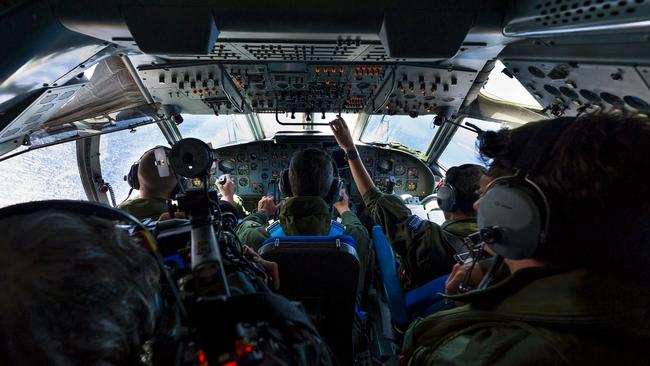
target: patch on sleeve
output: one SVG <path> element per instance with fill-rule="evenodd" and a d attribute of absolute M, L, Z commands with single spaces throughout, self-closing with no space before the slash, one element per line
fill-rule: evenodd
<path fill-rule="evenodd" d="M 416 215 L 412 215 L 407 221 L 406 224 L 409 231 L 414 232 L 419 230 L 425 222 L 423 219 Z"/>

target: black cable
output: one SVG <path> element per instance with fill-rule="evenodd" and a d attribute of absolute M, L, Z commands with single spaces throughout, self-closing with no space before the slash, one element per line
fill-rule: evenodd
<path fill-rule="evenodd" d="M 116 208 L 117 204 L 113 187 L 108 183 L 106 183 L 107 189 L 108 187 L 109 195 L 110 197 L 112 202 L 112 206 Z"/>
<path fill-rule="evenodd" d="M 472 261 L 472 263 L 469 270 L 465 275 L 465 277 L 461 283 L 459 284 L 458 289 L 461 292 L 467 292 L 471 290 L 472 290 L 471 280 L 471 276 L 474 269 L 476 265 L 479 261 L 481 258 L 484 251 L 481 249 L 476 255 L 476 256 Z M 474 255 L 473 251 L 474 250 L 470 251 L 470 255 Z"/>

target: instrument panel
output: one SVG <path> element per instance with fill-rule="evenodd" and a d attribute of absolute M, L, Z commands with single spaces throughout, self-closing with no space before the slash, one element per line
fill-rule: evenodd
<path fill-rule="evenodd" d="M 303 140 L 276 142 L 271 140 L 221 148 L 216 150 L 218 162 L 215 171 L 215 175 L 229 174 L 234 177 L 236 184 L 236 193 L 246 199 L 258 198 L 268 193 L 275 188 L 282 171 L 288 167 L 291 159 L 295 152 L 308 148 L 317 148 L 328 152 L 337 163 L 340 175 L 350 187 L 349 193 L 352 198 L 360 198 L 360 194 L 353 181 L 347 162 L 342 158 L 343 153 L 335 143 L 324 141 L 307 141 Z M 408 194 L 422 198 L 430 194 L 434 186 L 433 174 L 427 166 L 417 158 L 407 153 L 397 150 L 361 144 L 357 146 L 359 154 L 375 183 L 382 191 L 399 195 Z M 388 192 L 392 188 L 392 192 Z"/>
<path fill-rule="evenodd" d="M 340 63 L 324 62 L 301 62 L 229 63 L 225 64 L 204 61 L 148 65 L 139 65 L 138 69 L 144 85 L 156 102 L 165 105 L 174 105 L 186 113 L 200 114 L 245 113 L 296 113 L 323 114 L 328 112 L 349 113 L 379 113 L 416 116 L 427 114 L 440 114 L 451 115 L 457 111 L 474 83 L 478 70 L 430 65 L 400 65 L 381 62 Z"/>

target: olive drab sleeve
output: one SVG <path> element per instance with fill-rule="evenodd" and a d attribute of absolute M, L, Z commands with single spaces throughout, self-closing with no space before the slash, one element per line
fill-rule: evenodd
<path fill-rule="evenodd" d="M 359 256 L 360 264 L 360 281 L 359 286 L 362 287 L 365 282 L 365 277 L 371 261 L 370 241 L 368 233 L 366 229 L 358 218 L 356 214 L 351 211 L 346 211 L 341 217 L 341 223 L 346 227 L 345 234 L 349 235 L 354 238 L 356 246 L 357 254 Z"/>
<path fill-rule="evenodd" d="M 235 229 L 235 233 L 243 244 L 247 245 L 256 250 L 260 249 L 264 241 L 271 236 L 266 230 L 268 221 L 268 217 L 265 213 L 257 212 L 246 217 Z"/>
<path fill-rule="evenodd" d="M 405 287 L 411 288 L 418 287 L 433 279 L 450 272 L 455 262 L 444 245 L 440 226 L 428 220 L 424 220 L 413 214 L 398 197 L 381 193 L 376 187 L 364 194 L 363 199 L 374 221 L 383 228 L 386 235 L 390 242 L 393 249 L 402 259 L 404 268 L 408 278 Z"/>

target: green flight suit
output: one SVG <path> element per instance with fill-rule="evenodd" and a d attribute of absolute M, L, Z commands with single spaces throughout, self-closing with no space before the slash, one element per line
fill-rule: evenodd
<path fill-rule="evenodd" d="M 149 219 L 158 220 L 160 215 L 168 211 L 167 200 L 160 198 L 135 198 L 126 201 L 118 205 L 118 208 L 123 210 L 131 214 L 140 220 Z"/>
<path fill-rule="evenodd" d="M 135 216 L 140 220 L 149 219 L 158 220 L 160 215 L 168 211 L 167 200 L 159 198 L 133 198 L 118 205 L 118 208 L 123 210 Z M 237 211 L 239 218 L 242 219 L 248 215 L 248 214 L 243 205 L 243 200 L 240 196 L 234 195 L 234 205 Z"/>
<path fill-rule="evenodd" d="M 403 266 L 407 276 L 406 282 L 402 285 L 407 289 L 414 288 L 424 285 L 431 280 L 451 272 L 452 267 L 456 263 L 452 256 L 455 252 L 443 239 L 442 229 L 461 238 L 478 231 L 475 218 L 459 220 L 448 220 L 441 226 L 427 220 L 423 220 L 412 214 L 400 198 L 393 195 L 383 194 L 379 189 L 375 188 L 364 194 L 363 199 L 375 223 L 383 227 L 385 233 L 395 253 L 401 257 Z"/>
<path fill-rule="evenodd" d="M 569 365 L 579 364 L 602 365 L 647 365 L 650 361 L 650 288 L 633 284 L 629 278 L 580 270 L 558 274 L 538 267 L 519 270 L 503 281 L 485 290 L 471 292 L 453 297 L 471 304 L 416 320 L 406 332 L 403 351 L 409 360 L 408 365 Z"/>
<path fill-rule="evenodd" d="M 290 236 L 307 235 L 321 236 L 329 233 L 331 222 L 330 208 L 322 198 L 308 196 L 306 197 L 293 197 L 286 200 L 280 210 L 279 221 L 285 233 Z M 360 261 L 360 278 L 358 283 L 362 286 L 365 282 L 365 276 L 370 260 L 370 242 L 367 231 L 354 212 L 348 211 L 341 216 L 342 222 L 345 227 L 345 234 L 349 235 L 355 240 L 357 253 Z M 266 214 L 257 212 L 250 215 L 239 224 L 235 230 L 242 243 L 248 245 L 256 250 L 260 248 L 262 244 L 271 235 L 265 230 L 268 226 L 268 218 Z"/>

